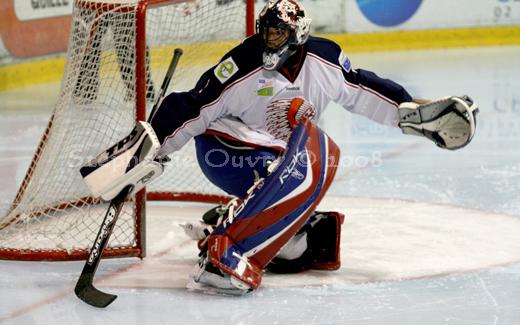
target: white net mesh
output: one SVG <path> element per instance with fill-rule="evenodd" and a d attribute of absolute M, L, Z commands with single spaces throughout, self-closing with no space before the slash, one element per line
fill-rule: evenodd
<path fill-rule="evenodd" d="M 186 90 L 194 86 L 199 76 L 245 36 L 246 14 L 245 1 L 229 0 L 172 1 L 166 5 L 164 0 L 149 0 L 144 16 L 140 16 L 139 1 L 91 0 L 76 0 L 74 8 L 67 63 L 62 83 L 60 97 L 48 127 L 10 212 L 0 219 L 0 258 L 29 259 L 65 259 L 82 257 L 92 244 L 106 211 L 106 205 L 90 198 L 88 190 L 79 174 L 79 167 L 129 133 L 138 117 L 144 118 L 146 106 L 150 109 L 170 61 L 174 48 L 181 47 L 184 52 L 171 84 L 173 90 Z M 206 180 L 198 168 L 192 143 L 188 143 L 183 150 L 175 154 L 165 173 L 147 191 L 172 193 L 224 194 Z M 135 255 L 140 248 L 139 221 L 141 198 L 132 197 L 125 205 L 109 242 L 108 252 L 119 251 L 123 255 Z M 144 71 L 145 76 L 139 80 L 137 71 Z"/>

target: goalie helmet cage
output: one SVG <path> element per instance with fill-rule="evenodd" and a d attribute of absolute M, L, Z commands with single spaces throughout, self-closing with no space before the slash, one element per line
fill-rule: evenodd
<path fill-rule="evenodd" d="M 146 120 L 147 110 L 151 110 L 155 95 L 165 74 L 174 48 L 181 47 L 184 53 L 172 81 L 174 90 L 188 90 L 194 86 L 199 76 L 242 39 L 254 33 L 254 0 L 75 0 L 66 64 L 58 101 L 23 181 L 8 213 L 0 219 L 0 259 L 23 260 L 76 260 L 86 258 L 109 204 L 92 198 L 79 173 L 79 168 L 102 151 L 128 134 L 137 120 Z M 193 143 L 187 143 L 183 149 L 174 154 L 163 175 L 144 190 L 127 199 L 107 247 L 104 252 L 104 257 L 145 256 L 144 219 L 146 200 L 185 200 L 218 203 L 227 199 L 224 193 L 208 182 L 202 174 L 196 161 Z"/>

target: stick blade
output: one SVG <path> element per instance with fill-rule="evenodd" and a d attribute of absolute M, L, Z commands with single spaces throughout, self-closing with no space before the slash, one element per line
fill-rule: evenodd
<path fill-rule="evenodd" d="M 117 297 L 117 295 L 108 294 L 97 289 L 92 285 L 92 283 L 87 280 L 83 281 L 79 280 L 74 290 L 77 297 L 85 302 L 90 305 L 99 308 L 104 308 L 111 304 Z"/>

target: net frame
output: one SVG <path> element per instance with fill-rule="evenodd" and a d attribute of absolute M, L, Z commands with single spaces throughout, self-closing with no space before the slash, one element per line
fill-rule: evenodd
<path fill-rule="evenodd" d="M 136 11 L 135 51 L 135 120 L 146 120 L 147 94 L 147 65 L 146 58 L 147 54 L 146 39 L 146 18 L 147 10 L 164 6 L 197 1 L 199 0 L 139 0 L 136 5 L 127 1 L 115 0 L 75 0 L 75 6 L 90 10 L 98 14 L 108 10 L 116 12 Z M 143 258 L 145 254 L 145 209 L 147 200 L 194 201 L 212 203 L 220 203 L 229 199 L 227 195 L 201 193 L 194 191 L 147 191 L 143 189 L 127 202 L 132 205 L 135 213 L 135 246 L 114 248 L 109 247 L 103 252 L 103 257 L 138 257 Z M 0 247 L 0 259 L 31 261 L 39 261 L 43 260 L 54 261 L 79 260 L 87 257 L 89 249 L 56 250 L 14 249 Z M 56 118 L 55 113 L 53 113 L 44 132 L 28 169 L 13 202 L 11 212 L 16 210 L 23 197 L 46 146 Z M 42 214 L 50 210 L 78 209 L 86 205 L 98 205 L 102 210 L 107 205 L 92 197 L 83 197 L 77 200 L 60 203 L 43 210 Z M 245 0 L 245 35 L 250 37 L 254 32 L 254 0 Z M 0 219 L 0 231 L 20 221 L 22 212 L 5 222 Z M 89 41 L 93 41 L 97 27 L 90 29 Z"/>

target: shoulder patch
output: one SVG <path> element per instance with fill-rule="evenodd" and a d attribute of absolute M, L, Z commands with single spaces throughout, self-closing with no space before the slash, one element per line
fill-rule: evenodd
<path fill-rule="evenodd" d="M 224 83 L 235 74 L 237 73 L 239 69 L 238 67 L 232 58 L 233 57 L 229 57 L 223 61 L 215 67 L 214 72 L 214 73 L 218 80 L 222 83 Z"/>
<path fill-rule="evenodd" d="M 338 59 L 339 63 L 342 67 L 347 73 L 351 71 L 351 63 L 348 57 L 342 52 L 341 52 Z"/>

